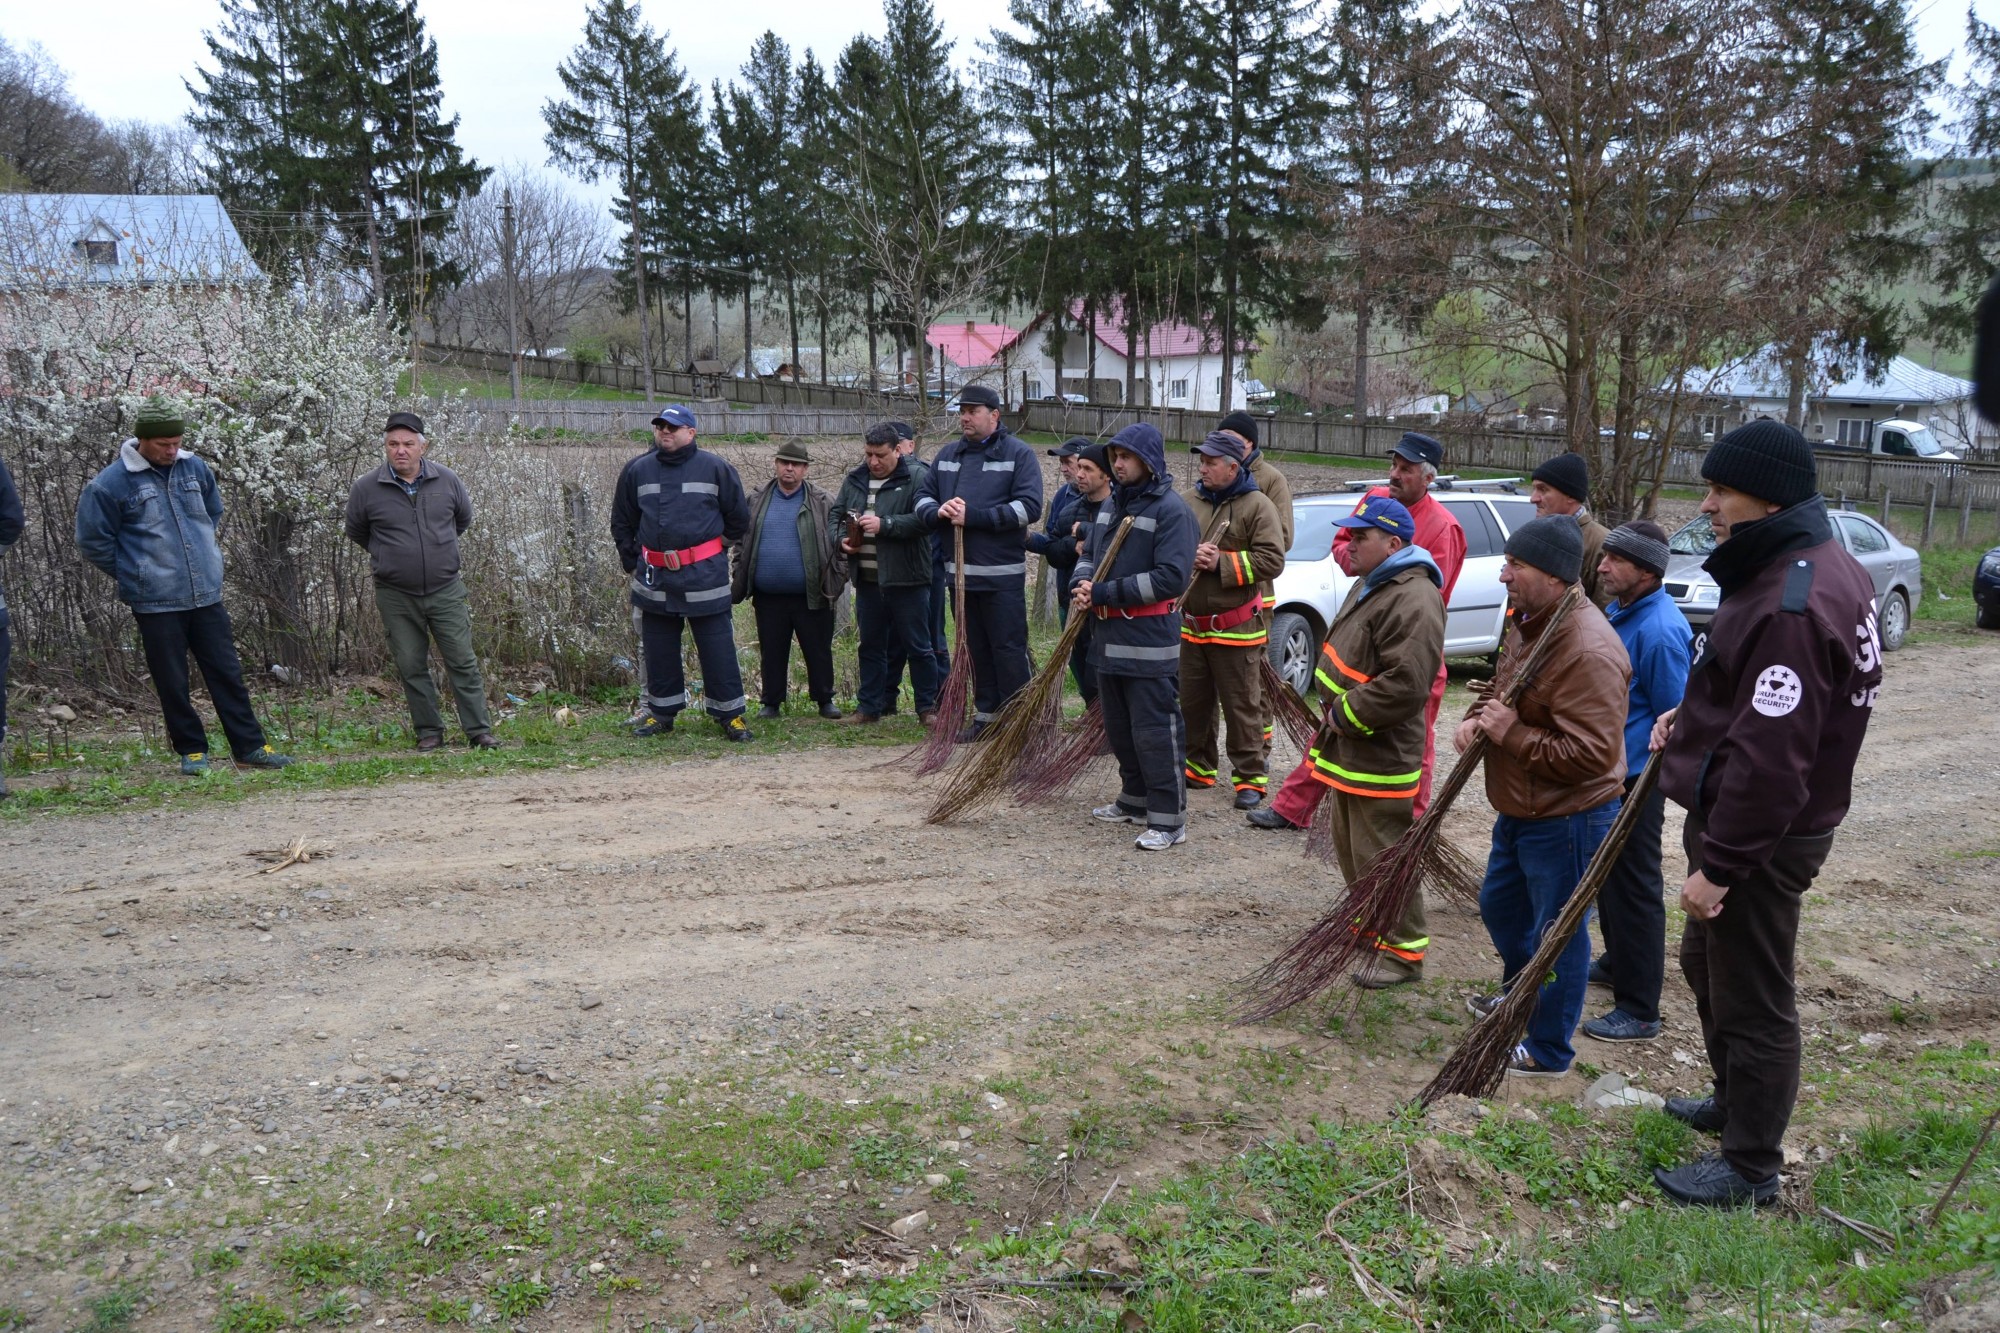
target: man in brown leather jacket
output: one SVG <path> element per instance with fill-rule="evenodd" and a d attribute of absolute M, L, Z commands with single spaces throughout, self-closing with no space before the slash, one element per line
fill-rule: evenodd
<path fill-rule="evenodd" d="M 1509 1075 L 1552 1079 L 1568 1071 L 1574 1055 L 1571 1041 L 1584 1005 L 1590 956 L 1588 931 L 1578 930 L 1548 976 L 1529 980 L 1519 976 L 1579 881 L 1620 808 L 1626 764 L 1623 731 L 1630 676 L 1629 654 L 1601 611 L 1583 600 L 1551 630 L 1551 611 L 1581 576 L 1583 545 L 1576 523 L 1568 517 L 1542 517 L 1517 529 L 1507 542 L 1502 576 L 1514 610 L 1492 696 L 1475 705 L 1458 727 L 1454 742 L 1462 753 L 1482 731 L 1491 741 L 1484 763 L 1487 798 L 1497 813 L 1480 903 L 1481 915 L 1504 966 L 1503 985 L 1534 984 L 1540 988 L 1525 1040 L 1510 1060 Z M 1500 702 L 1529 649 L 1544 632 L 1557 636 L 1532 682 L 1513 709 Z M 1472 999 L 1469 1007 L 1480 1018 L 1499 1002 L 1497 995 Z"/>

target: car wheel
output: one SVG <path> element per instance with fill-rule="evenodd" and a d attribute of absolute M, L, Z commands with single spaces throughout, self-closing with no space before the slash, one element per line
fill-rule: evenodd
<path fill-rule="evenodd" d="M 2000 601 L 1996 601 L 1993 606 L 1981 606 L 1976 608 L 1975 617 L 1977 626 L 1982 629 L 2000 630 Z"/>
<path fill-rule="evenodd" d="M 1883 649 L 1887 651 L 1895 651 L 1901 647 L 1907 635 L 1910 623 L 1910 609 L 1906 598 L 1900 590 L 1892 590 L 1883 600 L 1878 615 L 1878 629 Z"/>
<path fill-rule="evenodd" d="M 1282 612 L 1274 617 L 1269 633 L 1268 652 L 1274 670 L 1302 698 L 1309 690 L 1318 644 L 1311 622 L 1297 612 Z"/>

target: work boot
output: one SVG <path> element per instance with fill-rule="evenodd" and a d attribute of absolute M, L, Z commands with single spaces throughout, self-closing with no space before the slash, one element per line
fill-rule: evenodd
<path fill-rule="evenodd" d="M 1250 810 L 1246 816 L 1247 822 L 1254 827 L 1267 830 L 1300 831 L 1300 826 L 1293 823 L 1269 805 L 1262 805 Z"/>
<path fill-rule="evenodd" d="M 257 750 L 244 755 L 235 756 L 236 763 L 240 766 L 260 769 L 275 770 L 284 768 L 293 762 L 290 758 L 275 751 L 270 745 L 266 744 Z"/>
<path fill-rule="evenodd" d="M 1165 850 L 1185 842 L 1185 828 L 1166 829 L 1149 827 L 1135 839 L 1135 847 L 1140 850 L 1151 851 Z"/>
<path fill-rule="evenodd" d="M 441 733 L 427 732 L 419 735 L 415 748 L 420 753 L 427 753 L 435 751 L 440 748 L 443 742 L 443 737 Z"/>
<path fill-rule="evenodd" d="M 1421 981 L 1424 971 L 1420 963 L 1413 963 L 1389 953 L 1376 951 L 1370 959 L 1364 960 L 1355 976 L 1355 985 L 1366 990 L 1380 990 Z"/>
<path fill-rule="evenodd" d="M 1236 791 L 1233 802 L 1234 809 L 1241 811 L 1249 811 L 1258 807 L 1263 799 L 1263 793 L 1255 788 L 1243 788 Z"/>
<path fill-rule="evenodd" d="M 781 716 L 781 708 L 767 704 L 760 707 L 757 715 L 760 720 L 775 720 Z"/>
<path fill-rule="evenodd" d="M 843 711 L 836 705 L 830 701 L 820 703 L 818 707 L 818 715 L 823 719 L 837 721 L 842 719 Z"/>
<path fill-rule="evenodd" d="M 204 776 L 210 772 L 210 764 L 205 752 L 193 752 L 180 758 L 179 773 L 184 776 Z"/>
<path fill-rule="evenodd" d="M 754 734 L 746 725 L 741 715 L 720 723 L 724 739 L 733 743 L 743 743 L 754 739 Z"/>
<path fill-rule="evenodd" d="M 1713 1135 L 1721 1135 L 1727 1123 L 1727 1114 L 1717 1107 L 1712 1095 L 1701 1099 L 1670 1097 L 1665 1100 L 1664 1109 L 1665 1113 L 1699 1131 Z"/>
<path fill-rule="evenodd" d="M 1734 1207 L 1745 1203 L 1766 1204 L 1775 1201 L 1782 1183 L 1776 1172 L 1766 1180 L 1753 1182 L 1741 1175 L 1718 1151 L 1676 1168 L 1655 1168 L 1653 1175 L 1660 1189 L 1675 1201 L 1686 1205 L 1716 1207 Z"/>
<path fill-rule="evenodd" d="M 675 725 L 674 718 L 662 718 L 649 713 L 647 716 L 628 728 L 629 734 L 639 738 L 648 738 L 664 736 L 672 733 Z"/>
<path fill-rule="evenodd" d="M 501 740 L 489 732 L 483 732 L 468 738 L 468 747 L 475 750 L 492 750 L 502 748 L 503 744 Z"/>

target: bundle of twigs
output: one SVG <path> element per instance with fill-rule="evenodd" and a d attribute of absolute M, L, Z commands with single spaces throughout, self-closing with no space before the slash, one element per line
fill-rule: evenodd
<path fill-rule="evenodd" d="M 1507 990 L 1500 1005 L 1475 1024 L 1468 1037 L 1421 1092 L 1418 1100 L 1426 1107 L 1442 1096 L 1458 1093 L 1477 1098 L 1490 1097 L 1502 1083 L 1511 1054 L 1523 1038 L 1543 986 L 1527 979 L 1549 977 L 1559 956 L 1583 926 L 1590 909 L 1616 863 L 1657 780 L 1662 751 L 1654 751 L 1582 877 L 1560 913 L 1547 928 L 1536 951 Z"/>
<path fill-rule="evenodd" d="M 1262 685 L 1275 723 L 1282 728 L 1293 746 L 1303 754 L 1309 754 L 1315 740 L 1319 724 L 1306 703 L 1284 680 L 1271 663 L 1267 653 L 1260 653 L 1260 661 Z"/>
<path fill-rule="evenodd" d="M 948 763 L 960 737 L 969 726 L 972 697 L 972 666 L 968 650 L 964 615 L 965 605 L 965 541 L 963 525 L 954 526 L 954 640 L 950 669 L 939 690 L 935 716 L 925 740 L 916 751 L 916 774 L 926 776 L 941 769 Z"/>
<path fill-rule="evenodd" d="M 1432 804 L 1409 831 L 1348 885 L 1337 903 L 1269 964 L 1244 982 L 1236 1014 L 1237 1022 L 1259 1022 L 1311 999 L 1361 963 L 1373 963 L 1375 942 L 1396 927 L 1412 895 L 1428 884 L 1456 902 L 1476 904 L 1482 874 L 1477 864 L 1442 835 L 1443 818 L 1484 757 L 1489 741 L 1483 732 L 1475 738 L 1433 796 Z M 1551 611 L 1550 621 L 1512 676 L 1495 686 L 1507 707 L 1514 707 L 1540 670 L 1561 621 L 1582 601 L 1581 587 L 1573 586 Z"/>
<path fill-rule="evenodd" d="M 1014 794 L 1016 799 L 1029 804 L 1051 804 L 1067 797 L 1097 759 L 1111 753 L 1099 702 L 1093 698 L 1081 716 L 1063 730 L 1044 759 L 1031 766 L 1022 766 L 1014 778 Z"/>
<path fill-rule="evenodd" d="M 994 718 L 974 758 L 953 771 L 925 816 L 928 823 L 941 823 L 1002 798 L 1057 754 L 1063 745 L 1062 712 L 1062 683 L 1071 653 L 1091 613 L 1082 610 L 1071 615 L 1048 660 L 1029 683 L 1009 700 Z M 1094 579 L 1108 571 L 1133 525 L 1129 516 L 1121 522 L 1095 563 Z"/>

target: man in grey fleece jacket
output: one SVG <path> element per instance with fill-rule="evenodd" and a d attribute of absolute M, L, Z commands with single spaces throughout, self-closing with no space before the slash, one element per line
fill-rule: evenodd
<path fill-rule="evenodd" d="M 459 537 L 472 524 L 473 508 L 467 489 L 452 470 L 427 460 L 423 421 L 412 413 L 398 412 L 387 418 L 384 464 L 359 478 L 351 489 L 344 526 L 348 537 L 369 551 L 378 608 L 408 703 L 419 751 L 433 751 L 442 744 L 444 723 L 427 659 L 434 640 L 451 682 L 467 744 L 480 749 L 497 748 L 472 638 L 467 594 L 460 577 Z"/>

